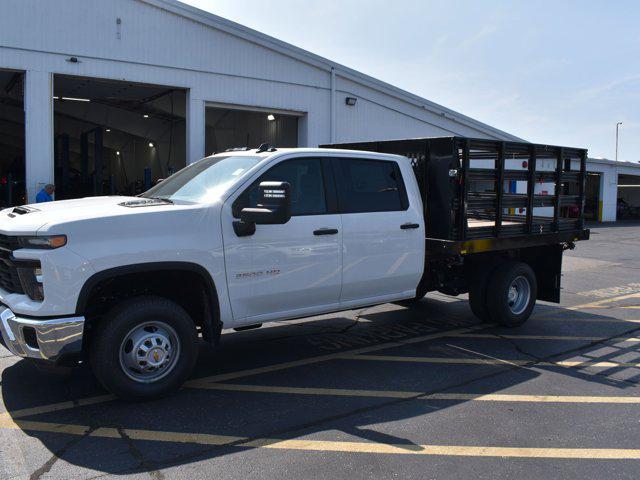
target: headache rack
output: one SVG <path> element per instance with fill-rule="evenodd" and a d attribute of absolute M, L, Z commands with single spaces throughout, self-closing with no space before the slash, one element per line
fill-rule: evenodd
<path fill-rule="evenodd" d="M 326 145 L 322 147 L 360 150 L 397 154 L 410 157 L 422 196 L 429 254 L 462 254 L 554 243 L 568 243 L 588 238 L 590 232 L 584 229 L 583 211 L 585 187 L 587 151 L 583 149 L 526 143 L 456 137 L 441 137 Z"/>

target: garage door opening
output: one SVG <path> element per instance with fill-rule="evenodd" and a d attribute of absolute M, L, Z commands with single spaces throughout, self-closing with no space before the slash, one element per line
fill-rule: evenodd
<path fill-rule="evenodd" d="M 635 220 L 640 219 L 640 176 L 623 174 L 618 175 L 617 214 L 617 220 L 623 220 L 628 219 Z"/>
<path fill-rule="evenodd" d="M 146 190 L 156 182 L 185 166 L 185 109 L 186 91 L 177 88 L 98 79 L 55 75 L 54 80 L 54 143 L 56 199 L 66 199 L 97 195 L 136 195 Z"/>
<path fill-rule="evenodd" d="M 600 190 L 601 174 L 597 173 L 588 172 L 586 182 L 585 193 L 584 219 L 590 221 L 601 221 L 601 207 Z"/>
<path fill-rule="evenodd" d="M 274 112 L 219 108 L 215 107 L 207 107 L 205 117 L 206 129 L 205 148 L 207 155 L 224 151 L 231 148 L 256 147 L 265 142 L 277 147 L 298 147 L 298 116 Z"/>
<path fill-rule="evenodd" d="M 14 205 L 20 205 L 25 203 L 25 132 L 24 100 L 24 73 L 12 71 L 0 70 L 0 204 L 2 208 Z"/>

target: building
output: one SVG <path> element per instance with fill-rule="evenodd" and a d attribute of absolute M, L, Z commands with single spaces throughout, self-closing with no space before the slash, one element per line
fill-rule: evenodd
<path fill-rule="evenodd" d="M 37 192 L 46 183 L 56 183 L 58 199 L 100 194 L 135 194 L 181 167 L 204 156 L 231 147 L 256 146 L 265 141 L 280 146 L 315 146 L 322 143 L 406 137 L 455 135 L 506 140 L 521 140 L 507 133 L 341 65 L 235 23 L 173 0 L 66 0 L 54 3 L 35 0 L 5 0 L 0 18 L 0 199 L 5 206 L 34 200 Z M 606 220 L 611 208 L 608 204 L 602 208 Z"/>

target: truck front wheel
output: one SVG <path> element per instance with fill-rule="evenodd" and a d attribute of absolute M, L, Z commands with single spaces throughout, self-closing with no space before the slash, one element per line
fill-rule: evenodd
<path fill-rule="evenodd" d="M 537 286 L 535 274 L 531 268 L 525 263 L 516 261 L 510 261 L 498 267 L 491 276 L 487 291 L 487 307 L 491 320 L 504 326 L 511 327 L 519 326 L 528 319 L 535 305 L 537 294 Z"/>
<path fill-rule="evenodd" d="M 101 321 L 92 337 L 90 348 L 90 358 L 93 371 L 95 375 L 105 388 L 120 398 L 128 400 L 142 400 L 160 397 L 178 389 L 191 373 L 197 359 L 197 337 L 194 323 L 187 313 L 177 304 L 164 298 L 153 296 L 146 296 L 128 300 L 117 306 Z"/>

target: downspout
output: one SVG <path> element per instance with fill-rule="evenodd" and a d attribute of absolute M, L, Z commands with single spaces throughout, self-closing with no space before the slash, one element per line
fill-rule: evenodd
<path fill-rule="evenodd" d="M 331 67 L 330 74 L 330 143 L 335 143 L 336 139 L 336 113 L 335 100 L 336 80 L 336 76 L 334 67 Z"/>

